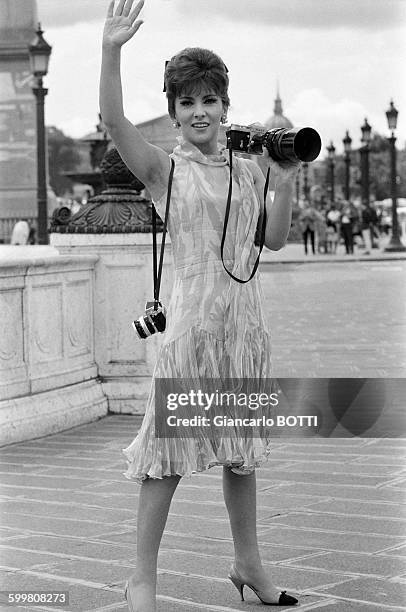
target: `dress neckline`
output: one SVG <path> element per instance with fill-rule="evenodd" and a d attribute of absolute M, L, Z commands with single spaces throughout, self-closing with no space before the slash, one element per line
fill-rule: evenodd
<path fill-rule="evenodd" d="M 223 144 L 217 143 L 217 153 L 206 155 L 201 152 L 198 147 L 188 141 L 185 140 L 183 136 L 178 136 L 177 139 L 179 144 L 174 148 L 173 153 L 181 157 L 207 165 L 216 166 L 225 166 L 229 163 L 225 155 L 226 148 Z"/>

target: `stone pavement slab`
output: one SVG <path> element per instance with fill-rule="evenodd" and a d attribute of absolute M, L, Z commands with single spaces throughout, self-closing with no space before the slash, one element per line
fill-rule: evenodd
<path fill-rule="evenodd" d="M 406 345 L 405 341 L 406 317 L 406 260 L 400 260 L 396 262 L 380 261 L 374 262 L 354 261 L 343 263 L 326 262 L 322 263 L 281 263 L 277 265 L 263 265 L 260 269 L 265 308 L 271 334 L 274 371 L 277 377 L 369 377 L 406 377 Z"/>
<path fill-rule="evenodd" d="M 405 609 L 406 561 L 406 532 L 405 491 L 403 487 L 406 440 L 346 439 L 308 439 L 275 441 L 269 462 L 257 471 L 258 495 L 258 533 L 264 564 L 277 585 L 299 595 L 300 603 L 296 610 L 356 611 Z M 1 589 L 70 590 L 70 604 L 67 610 L 86 612 L 113 612 L 127 609 L 123 594 L 124 583 L 135 567 L 136 515 L 140 486 L 124 478 L 125 462 L 120 450 L 140 426 L 141 418 L 122 415 L 112 415 L 98 421 L 45 438 L 0 448 L 0 510 L 2 518 L 0 553 Z M 260 601 L 246 588 L 246 602 L 241 602 L 237 591 L 226 577 L 233 558 L 233 545 L 221 490 L 221 468 L 215 468 L 181 481 L 175 494 L 160 552 L 158 586 L 158 612 L 183 611 L 220 612 L 251 611 L 260 609 Z M 19 607 L 23 610 L 40 611 L 43 607 Z"/>

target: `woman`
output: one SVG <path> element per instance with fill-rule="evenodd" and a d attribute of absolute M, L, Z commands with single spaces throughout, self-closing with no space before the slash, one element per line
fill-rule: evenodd
<path fill-rule="evenodd" d="M 303 242 L 306 256 L 308 253 L 308 236 L 310 236 L 311 247 L 312 249 L 312 254 L 315 254 L 315 233 L 318 219 L 318 215 L 314 207 L 308 202 L 306 207 L 301 214 L 299 218 L 299 222 L 301 227 Z"/>
<path fill-rule="evenodd" d="M 217 140 L 220 123 L 225 121 L 229 104 L 227 68 L 219 57 L 205 49 L 187 49 L 173 57 L 164 71 L 169 113 L 176 127 L 180 129 L 179 144 L 171 155 L 145 141 L 139 132 L 124 115 L 120 74 L 120 49 L 137 31 L 143 22 L 137 19 L 144 1 L 133 7 L 133 0 L 120 0 L 114 12 L 114 2 L 110 3 L 104 30 L 100 93 L 100 107 L 102 118 L 122 158 L 135 175 L 146 185 L 160 214 L 164 217 L 171 157 L 175 162 L 168 228 L 172 243 L 175 266 L 175 279 L 167 316 L 167 327 L 154 372 L 154 377 L 172 378 L 259 377 L 270 377 L 270 339 L 261 308 L 262 294 L 257 275 L 247 284 L 236 283 L 224 270 L 220 252 L 229 174 L 228 162 Z M 127 458 L 128 468 L 125 476 L 141 484 L 137 523 L 137 569 L 128 581 L 125 592 L 130 610 L 149 612 L 156 609 L 157 555 L 171 500 L 180 478 L 216 465 L 223 465 L 223 486 L 235 547 L 235 560 L 228 576 L 242 594 L 244 584 L 254 590 L 263 603 L 284 605 L 296 603 L 296 599 L 278 590 L 266 575 L 259 556 L 256 532 L 256 494 L 255 469 L 269 454 L 268 439 L 251 437 L 244 445 L 237 436 L 212 441 L 201 432 L 194 438 L 160 439 L 154 435 L 154 387 L 153 383 L 139 434 L 123 452 Z M 224 263 L 234 275 L 246 279 L 258 254 L 255 238 L 263 203 L 264 178 L 257 165 L 251 160 L 234 158 L 233 192 L 224 253 Z M 276 192 L 273 205 L 267 204 L 266 246 L 277 251 L 285 244 L 290 227 L 292 199 L 298 164 L 274 165 L 277 171 Z"/>
<path fill-rule="evenodd" d="M 340 223 L 341 231 L 344 241 L 346 252 L 346 254 L 353 254 L 354 250 L 354 224 L 355 220 L 351 206 L 349 202 L 345 202 L 340 218 Z"/>

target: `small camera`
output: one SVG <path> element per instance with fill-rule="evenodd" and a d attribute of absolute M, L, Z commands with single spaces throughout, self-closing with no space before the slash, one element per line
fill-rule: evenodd
<path fill-rule="evenodd" d="M 164 332 L 166 325 L 166 309 L 160 301 L 155 300 L 146 302 L 145 310 L 145 314 L 138 319 L 133 321 L 132 325 L 139 337 L 139 338 L 144 339 L 158 332 Z"/>
<path fill-rule="evenodd" d="M 263 155 L 263 145 L 268 150 L 270 157 L 276 161 L 291 161 L 295 162 L 299 161 L 308 162 L 314 161 L 318 156 L 321 150 L 321 138 L 317 131 L 310 127 L 300 128 L 277 128 L 269 129 L 257 125 L 247 126 L 232 124 L 226 132 L 228 147 L 235 151 L 243 152 L 254 155 Z"/>

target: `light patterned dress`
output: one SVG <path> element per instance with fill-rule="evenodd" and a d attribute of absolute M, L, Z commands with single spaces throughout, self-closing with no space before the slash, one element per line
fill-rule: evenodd
<path fill-rule="evenodd" d="M 137 436 L 123 452 L 127 459 L 126 477 L 141 483 L 146 477 L 157 478 L 178 474 L 186 477 L 216 465 L 228 465 L 238 474 L 249 474 L 270 454 L 268 432 L 263 429 L 253 437 L 239 432 L 214 440 L 202 430 L 192 438 L 155 438 L 155 378 L 186 378 L 196 380 L 207 378 L 271 378 L 271 348 L 269 332 L 262 307 L 264 301 L 258 269 L 252 280 L 243 284 L 232 279 L 224 269 L 221 257 L 221 247 L 229 180 L 228 152 L 223 145 L 218 144 L 218 154 L 206 156 L 195 146 L 180 138 L 172 154 L 175 165 L 168 224 L 174 263 L 174 283 L 167 313 L 167 326 L 154 370 L 150 392 L 142 425 Z M 259 252 L 254 242 L 261 206 L 248 160 L 233 156 L 233 191 L 223 256 L 228 270 L 241 279 L 249 278 Z M 160 217 L 165 217 L 166 194 L 155 205 Z"/>

